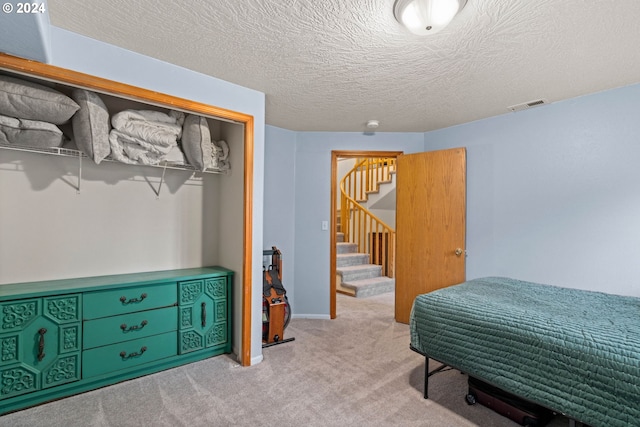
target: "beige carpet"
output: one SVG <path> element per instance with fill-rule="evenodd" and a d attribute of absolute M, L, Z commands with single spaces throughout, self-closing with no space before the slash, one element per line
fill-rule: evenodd
<path fill-rule="evenodd" d="M 295 341 L 264 349 L 264 362 L 252 367 L 242 368 L 230 357 L 223 356 L 166 371 L 0 417 L 0 426 L 14 427 L 131 426 L 445 426 L 512 426 L 516 424 L 480 405 L 468 406 L 464 401 L 467 377 L 454 369 L 431 376 L 429 401 L 422 398 L 424 358 L 410 350 L 408 325 L 395 323 L 393 319 L 393 293 L 361 299 L 338 295 L 338 318 L 334 320 L 293 319 L 285 332 L 285 338 L 295 337 Z M 566 419 L 558 416 L 551 425 L 569 425 Z"/>

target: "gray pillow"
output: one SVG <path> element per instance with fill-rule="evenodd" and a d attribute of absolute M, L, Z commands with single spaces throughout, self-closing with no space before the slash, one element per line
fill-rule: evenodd
<path fill-rule="evenodd" d="M 78 104 L 67 96 L 51 88 L 32 82 L 0 74 L 0 115 L 24 119 L 60 124 L 66 123 L 79 108 Z"/>
<path fill-rule="evenodd" d="M 190 164 L 198 169 L 203 171 L 208 167 L 212 157 L 212 143 L 208 123 L 205 117 L 189 114 L 185 119 L 183 126 L 182 143 L 182 148 L 187 159 Z"/>
<path fill-rule="evenodd" d="M 0 143 L 32 147 L 43 148 L 60 147 L 64 141 L 63 133 L 58 127 L 50 123 L 35 121 L 17 119 L 0 115 Z"/>
<path fill-rule="evenodd" d="M 74 89 L 71 95 L 73 99 L 81 108 L 72 116 L 72 124 L 75 142 L 78 148 L 82 151 L 97 164 L 98 164 L 111 153 L 109 138 L 109 114 L 106 106 L 98 94 L 84 89 Z"/>

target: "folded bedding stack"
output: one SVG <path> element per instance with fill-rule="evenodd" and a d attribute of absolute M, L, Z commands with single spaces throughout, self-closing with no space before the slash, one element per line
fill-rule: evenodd
<path fill-rule="evenodd" d="M 161 111 L 127 109 L 111 116 L 107 107 L 99 94 L 85 89 L 78 88 L 71 90 L 68 96 L 50 87 L 30 81 L 0 74 L 0 144 L 10 144 L 36 148 L 48 148 L 61 147 L 69 140 L 58 126 L 71 122 L 73 148 L 77 148 L 98 165 L 104 158 L 130 164 L 157 165 L 163 163 L 174 165 L 190 165 L 199 170 L 213 169 L 223 171 L 230 169 L 228 144 L 224 140 L 216 141 L 212 139 L 207 117 L 170 110 L 166 113 Z"/>
<path fill-rule="evenodd" d="M 182 125 L 184 121 L 184 113 L 176 111 L 171 111 L 167 114 L 159 111 L 143 110 L 125 110 L 114 115 L 111 120 L 112 128 L 109 134 L 109 141 L 111 149 L 111 158 L 124 163 L 135 164 L 156 165 L 166 160 L 175 163 L 180 163 L 181 155 L 178 148 L 178 142 L 182 133 Z"/>
<path fill-rule="evenodd" d="M 217 142 L 212 139 L 210 129 L 206 117 L 188 114 L 184 122 L 182 141 L 182 146 L 186 158 L 191 165 L 198 169 L 203 171 L 209 168 L 225 171 L 230 169 L 230 164 L 228 159 L 229 153 L 229 148 L 227 143 L 223 139 Z"/>
<path fill-rule="evenodd" d="M 52 148 L 62 146 L 65 141 L 63 133 L 58 126 L 67 122 L 80 107 L 77 103 L 67 96 L 49 87 L 29 81 L 0 74 L 0 143 L 41 148 Z"/>

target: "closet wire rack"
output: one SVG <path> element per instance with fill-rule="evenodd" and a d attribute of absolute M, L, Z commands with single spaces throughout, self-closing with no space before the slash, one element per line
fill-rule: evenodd
<path fill-rule="evenodd" d="M 43 147 L 17 146 L 13 144 L 0 143 L 0 149 L 5 149 L 15 151 L 27 152 L 59 156 L 77 158 L 79 162 L 77 192 L 80 193 L 82 173 L 82 159 L 89 159 L 85 153 L 79 150 L 61 147 Z M 166 169 L 196 172 L 211 174 L 228 174 L 230 169 L 220 169 L 208 168 L 203 171 L 196 168 L 190 165 L 185 165 L 173 163 L 163 162 L 155 165 L 139 164 L 133 164 L 130 166 L 139 166 L 157 168 L 163 169 L 161 181 L 155 196 L 159 197 L 164 179 Z M 110 158 L 106 158 L 102 161 L 122 164 L 126 164 Z"/>

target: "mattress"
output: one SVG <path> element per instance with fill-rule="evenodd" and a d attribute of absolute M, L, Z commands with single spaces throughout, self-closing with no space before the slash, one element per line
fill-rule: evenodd
<path fill-rule="evenodd" d="M 629 297 L 546 285 L 499 277 L 490 277 L 473 280 L 418 296 L 414 302 L 410 318 L 411 346 L 422 354 L 486 381 L 500 388 L 592 426 L 640 426 L 640 298 Z"/>

